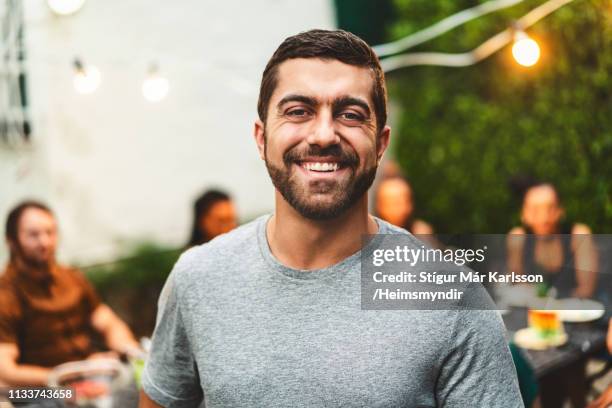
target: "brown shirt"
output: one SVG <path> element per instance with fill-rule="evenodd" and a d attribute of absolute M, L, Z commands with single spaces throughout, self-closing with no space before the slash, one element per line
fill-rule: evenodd
<path fill-rule="evenodd" d="M 94 344 L 94 330 L 91 324 L 92 313 L 101 302 L 92 286 L 78 270 L 60 266 L 53 267 L 50 279 L 46 281 L 37 281 L 9 266 L 0 277 L 0 343 L 13 343 L 19 347 L 19 364 L 29 364 L 48 367 L 71 361 L 84 359 L 93 352 L 98 351 Z"/>

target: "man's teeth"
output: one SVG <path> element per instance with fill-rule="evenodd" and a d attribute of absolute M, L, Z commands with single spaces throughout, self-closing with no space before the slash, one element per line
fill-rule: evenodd
<path fill-rule="evenodd" d="M 330 172 L 338 170 L 339 166 L 338 163 L 330 163 L 312 162 L 303 163 L 306 170 L 322 172 Z"/>

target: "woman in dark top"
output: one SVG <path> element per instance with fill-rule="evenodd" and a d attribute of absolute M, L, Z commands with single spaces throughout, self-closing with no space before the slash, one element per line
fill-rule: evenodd
<path fill-rule="evenodd" d="M 593 296 L 596 287 L 598 262 L 596 249 L 588 226 L 577 223 L 573 224 L 561 222 L 564 214 L 556 188 L 550 183 L 535 183 L 525 190 L 521 215 L 522 226 L 513 228 L 508 239 L 508 262 L 510 271 L 523 274 L 543 274 L 546 284 L 556 289 L 558 297 L 572 297 L 589 298 Z"/>

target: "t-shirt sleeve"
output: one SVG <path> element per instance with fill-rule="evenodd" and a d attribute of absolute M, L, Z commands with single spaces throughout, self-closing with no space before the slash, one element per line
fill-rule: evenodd
<path fill-rule="evenodd" d="M 146 361 L 142 384 L 145 393 L 153 400 L 166 408 L 183 407 L 198 407 L 203 397 L 196 363 L 188 335 L 188 327 L 185 321 L 183 307 L 181 301 L 180 290 L 175 283 L 175 277 L 180 270 L 180 260 L 168 278 L 160 297 L 157 321 L 152 340 L 150 353 Z"/>
<path fill-rule="evenodd" d="M 453 338 L 449 345 L 448 352 L 441 364 L 441 368 L 436 387 L 437 406 L 446 408 L 451 407 L 494 407 L 505 408 L 524 407 L 519 388 L 516 372 L 508 345 L 504 335 L 505 329 L 498 312 L 494 310 L 459 310 L 457 317 Z"/>
<path fill-rule="evenodd" d="M 84 294 L 85 299 L 92 313 L 101 303 L 100 298 L 95 289 L 82 272 L 76 270 L 72 270 L 73 274 L 74 275 Z"/>
<path fill-rule="evenodd" d="M 18 342 L 17 335 L 19 322 L 21 318 L 21 308 L 18 300 L 13 288 L 7 285 L 8 286 L 0 286 L 0 343 L 10 343 L 17 344 Z"/>

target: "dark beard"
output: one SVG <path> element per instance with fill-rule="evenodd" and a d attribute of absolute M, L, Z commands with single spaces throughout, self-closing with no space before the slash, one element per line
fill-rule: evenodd
<path fill-rule="evenodd" d="M 55 262 L 54 257 L 48 261 L 40 261 L 26 255 L 21 248 L 17 248 L 10 256 L 9 263 L 13 267 L 25 278 L 33 281 L 42 282 L 48 282 L 52 280 L 52 275 L 51 270 Z"/>
<path fill-rule="evenodd" d="M 339 146 L 335 145 L 324 149 L 312 145 L 307 154 L 300 154 L 293 149 L 286 152 L 283 156 L 284 168 L 280 168 L 271 164 L 266 156 L 266 167 L 274 185 L 288 203 L 298 212 L 306 218 L 314 220 L 330 220 L 343 214 L 359 200 L 367 191 L 373 183 L 376 173 L 377 167 L 373 166 L 361 174 L 356 174 L 356 169 L 360 163 L 356 153 L 343 151 Z M 328 182 L 324 181 L 313 183 L 309 186 L 314 192 L 307 192 L 292 179 L 291 168 L 302 157 L 332 156 L 337 158 L 342 166 L 348 168 L 351 172 L 348 185 L 342 186 L 337 182 Z M 332 196 L 330 204 L 318 202 L 313 204 L 308 201 L 307 194 L 326 194 Z"/>

